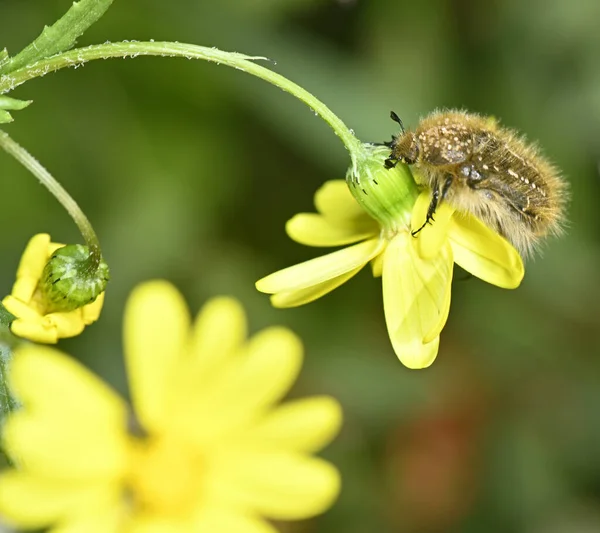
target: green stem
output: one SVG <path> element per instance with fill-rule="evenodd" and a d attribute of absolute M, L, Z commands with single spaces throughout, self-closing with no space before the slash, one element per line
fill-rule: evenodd
<path fill-rule="evenodd" d="M 62 205 L 77 225 L 90 250 L 90 266 L 95 270 L 100 263 L 102 258 L 100 246 L 98 239 L 88 219 L 75 201 L 52 175 L 26 150 L 17 143 L 5 132 L 0 130 L 0 147 L 10 154 L 34 175 Z"/>
<path fill-rule="evenodd" d="M 323 103 L 307 91 L 283 76 L 257 64 L 253 60 L 266 58 L 248 56 L 195 45 L 169 42 L 137 42 L 133 41 L 101 44 L 72 50 L 44 59 L 0 77 L 0 95 L 29 80 L 66 67 L 74 67 L 95 59 L 136 57 L 141 55 L 152 56 L 184 57 L 190 59 L 201 59 L 233 67 L 258 77 L 274 85 L 291 94 L 305 103 L 331 127 L 347 148 L 355 165 L 356 159 L 363 151 L 362 144 L 348 127 Z"/>

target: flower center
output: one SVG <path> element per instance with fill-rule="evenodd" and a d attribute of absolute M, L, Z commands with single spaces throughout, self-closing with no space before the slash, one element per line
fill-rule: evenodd
<path fill-rule="evenodd" d="M 149 514 L 173 517 L 178 517 L 187 515 L 195 508 L 201 496 L 204 467 L 204 462 L 200 454 L 188 444 L 176 438 L 167 436 L 163 437 L 151 437 L 138 441 L 139 445 L 135 450 L 132 470 L 130 471 L 129 486 L 134 505 Z"/>
<path fill-rule="evenodd" d="M 364 151 L 358 159 L 356 166 L 348 171 L 346 178 L 349 188 L 354 197 L 367 213 L 381 224 L 387 235 L 393 235 L 399 231 L 409 229 L 412 210 L 419 193 L 416 183 L 408 166 L 399 162 L 394 168 L 385 168 L 385 161 L 389 154 L 389 149 L 379 146 L 363 145 Z"/>

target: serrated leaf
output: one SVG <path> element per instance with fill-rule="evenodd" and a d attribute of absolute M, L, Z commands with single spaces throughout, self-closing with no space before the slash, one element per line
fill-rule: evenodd
<path fill-rule="evenodd" d="M 1 109 L 0 110 L 0 124 L 10 123 L 14 120 L 9 112 L 5 110 Z"/>
<path fill-rule="evenodd" d="M 20 100 L 9 97 L 8 96 L 0 95 L 0 109 L 7 110 L 21 110 L 29 106 L 32 102 L 31 100 L 27 101 Z"/>
<path fill-rule="evenodd" d="M 7 74 L 34 62 L 66 50 L 74 46 L 77 38 L 83 34 L 87 29 L 101 17 L 112 4 L 113 0 L 83 0 L 73 3 L 72 7 L 52 26 L 46 26 L 40 35 L 17 55 L 2 64 L 2 58 L 0 54 L 0 74 Z"/>

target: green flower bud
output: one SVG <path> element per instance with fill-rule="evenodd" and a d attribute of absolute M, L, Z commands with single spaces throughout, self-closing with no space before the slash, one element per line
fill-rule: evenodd
<path fill-rule="evenodd" d="M 46 263 L 39 286 L 47 308 L 47 312 L 67 312 L 77 309 L 93 302 L 105 289 L 109 278 L 109 269 L 107 264 L 102 260 L 96 265 L 87 246 L 81 245 L 67 245 L 57 250 Z"/>
<path fill-rule="evenodd" d="M 347 171 L 346 180 L 354 197 L 367 213 L 379 222 L 386 229 L 394 232 L 401 227 L 410 227 L 412 209 L 419 194 L 419 189 L 408 166 L 399 162 L 394 168 L 386 168 L 385 161 L 390 155 L 389 147 L 365 144 L 362 157 L 358 157 L 356 164 Z"/>

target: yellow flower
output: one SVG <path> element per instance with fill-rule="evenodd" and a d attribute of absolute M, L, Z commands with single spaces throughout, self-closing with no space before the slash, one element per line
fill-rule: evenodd
<path fill-rule="evenodd" d="M 72 337 L 80 334 L 86 326 L 91 324 L 98 319 L 104 302 L 104 291 L 91 303 L 70 311 L 49 311 L 46 301 L 40 289 L 40 283 L 44 269 L 53 254 L 65 245 L 51 242 L 49 234 L 37 234 L 29 242 L 24 252 L 17 271 L 16 281 L 13 287 L 12 294 L 3 298 L 2 303 L 6 309 L 16 317 L 11 326 L 11 330 L 15 335 L 40 343 L 56 343 L 61 338 Z"/>
<path fill-rule="evenodd" d="M 18 349 L 12 364 L 10 376 L 12 389 L 25 408 L 10 415 L 4 429 L 5 448 L 19 467 L 0 475 L 0 514 L 17 527 L 29 528 L 52 527 L 56 533 L 192 533 L 274 533 L 274 528 L 261 517 L 283 520 L 303 519 L 324 512 L 332 503 L 339 492 L 339 474 L 331 464 L 311 455 L 330 441 L 339 429 L 341 418 L 339 403 L 328 397 L 312 397 L 276 405 L 294 383 L 302 363 L 302 348 L 299 339 L 287 329 L 275 327 L 264 330 L 247 341 L 244 311 L 234 299 L 220 298 L 208 302 L 193 325 L 183 299 L 172 285 L 157 280 L 138 287 L 129 299 L 125 315 L 125 349 L 134 416 L 117 394 L 74 360 L 49 347 L 29 346 Z"/>
<path fill-rule="evenodd" d="M 361 181 L 349 180 L 354 196 L 344 180 L 327 181 L 315 194 L 315 205 L 318 213 L 300 213 L 287 222 L 286 231 L 293 240 L 305 245 L 327 247 L 354 244 L 348 247 L 274 273 L 258 281 L 255 285 L 259 291 L 270 294 L 273 306 L 285 308 L 306 304 L 328 293 L 354 276 L 370 261 L 374 277 L 382 276 L 384 308 L 388 332 L 395 352 L 403 364 L 410 368 L 425 368 L 433 362 L 438 352 L 439 336 L 449 312 L 453 262 L 483 280 L 503 288 L 517 288 L 524 274 L 522 259 L 516 250 L 503 238 L 472 216 L 455 212 L 449 205 L 442 203 L 435 212 L 435 223 L 425 226 L 414 238 L 410 232 L 420 227 L 425 220 L 431 194 L 425 190 L 420 195 L 406 167 L 401 166 L 387 171 L 377 159 L 364 172 L 368 178 Z M 385 158 L 389 151 L 379 149 L 379 158 Z"/>

